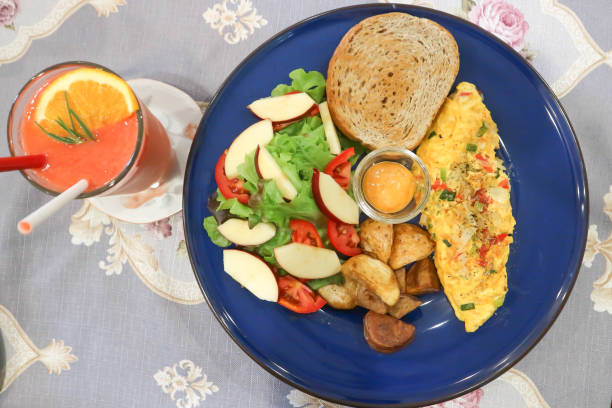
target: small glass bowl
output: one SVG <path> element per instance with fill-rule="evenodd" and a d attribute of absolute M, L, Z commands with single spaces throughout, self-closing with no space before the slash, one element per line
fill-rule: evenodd
<path fill-rule="evenodd" d="M 404 223 L 414 218 L 419 215 L 427 201 L 431 189 L 429 174 L 427 168 L 419 157 L 411 151 L 403 148 L 395 147 L 388 147 L 372 151 L 361 160 L 353 176 L 353 190 L 355 198 L 361 210 L 369 217 L 377 221 L 394 224 Z M 379 211 L 366 200 L 362 186 L 363 180 L 367 170 L 373 165 L 383 161 L 398 162 L 414 174 L 416 184 L 414 197 L 406 207 L 399 211 L 394 213 L 387 213 Z"/>

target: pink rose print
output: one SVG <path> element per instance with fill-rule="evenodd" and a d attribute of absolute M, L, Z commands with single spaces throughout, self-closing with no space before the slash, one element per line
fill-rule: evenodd
<path fill-rule="evenodd" d="M 0 25 L 4 25 L 8 28 L 14 29 L 13 23 L 18 12 L 19 11 L 18 2 L 17 0 L 0 0 Z"/>
<path fill-rule="evenodd" d="M 145 230 L 153 232 L 155 237 L 159 240 L 170 237 L 172 234 L 172 227 L 169 222 L 169 217 L 161 220 L 150 223 L 144 225 Z"/>
<path fill-rule="evenodd" d="M 450 401 L 445 402 L 429 406 L 423 408 L 478 408 L 481 400 L 485 392 L 481 389 L 478 389 L 467 394 Z"/>
<path fill-rule="evenodd" d="M 512 5 L 503 0 L 483 0 L 481 4 L 476 4 L 469 12 L 468 16 L 470 21 L 495 35 L 519 52 L 522 50 L 525 35 L 530 25 L 525 21 L 522 13 Z"/>

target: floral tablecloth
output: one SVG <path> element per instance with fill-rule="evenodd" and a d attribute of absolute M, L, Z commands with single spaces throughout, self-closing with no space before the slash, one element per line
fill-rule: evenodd
<path fill-rule="evenodd" d="M 17 234 L 16 221 L 49 199 L 12 172 L 0 176 L 2 188 L 0 222 L 0 364 L 0 406 L 5 407 L 292 407 L 337 407 L 291 388 L 259 368 L 231 341 L 209 311 L 193 277 L 186 254 L 180 214 L 149 225 L 128 224 L 103 213 L 89 201 L 75 202 L 27 238 Z M 608 0 L 419 0 L 403 2 L 441 9 L 467 19 L 496 34 L 527 58 L 541 73 L 561 99 L 575 127 L 586 162 L 590 193 L 590 225 L 587 249 L 576 286 L 557 322 L 543 340 L 510 371 L 481 389 L 436 407 L 492 408 L 609 407 L 612 399 L 612 130 L 612 2 Z M 63 60 L 91 60 L 110 67 L 127 78 L 146 77 L 161 80 L 181 88 L 202 103 L 202 108 L 232 69 L 254 48 L 283 28 L 316 13 L 360 2 L 347 0 L 192 0 L 0 0 L 0 129 L 4 128 L 12 99 L 32 73 Z M 8 155 L 7 144 L 1 144 L 0 155 Z"/>

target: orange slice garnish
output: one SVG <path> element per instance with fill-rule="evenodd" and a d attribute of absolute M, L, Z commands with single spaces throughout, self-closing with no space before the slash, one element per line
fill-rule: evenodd
<path fill-rule="evenodd" d="M 67 136 L 67 132 L 60 127 L 56 121 L 60 120 L 69 125 L 71 120 L 66 103 L 66 97 L 70 107 L 92 132 L 103 126 L 116 123 L 131 116 L 138 108 L 138 103 L 132 91 L 126 82 L 118 76 L 98 68 L 78 68 L 62 75 L 52 81 L 41 93 L 35 112 L 34 119 L 46 130 L 61 136 Z M 75 122 L 75 127 L 80 131 L 80 126 Z"/>

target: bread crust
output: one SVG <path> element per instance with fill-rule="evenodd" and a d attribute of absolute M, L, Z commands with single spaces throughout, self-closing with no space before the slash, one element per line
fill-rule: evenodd
<path fill-rule="evenodd" d="M 342 133 L 371 149 L 393 146 L 399 146 L 413 150 L 420 143 L 450 91 L 459 70 L 459 51 L 453 36 L 443 27 L 431 20 L 415 17 L 407 13 L 393 12 L 367 18 L 351 28 L 343 37 L 329 62 L 326 85 L 327 99 L 331 117 Z"/>

